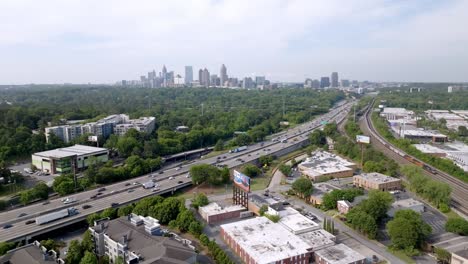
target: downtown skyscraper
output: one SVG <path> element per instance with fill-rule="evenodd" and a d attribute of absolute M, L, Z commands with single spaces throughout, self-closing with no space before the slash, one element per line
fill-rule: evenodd
<path fill-rule="evenodd" d="M 193 81 L 193 70 L 192 66 L 185 66 L 185 72 L 184 81 L 185 85 L 190 85 Z"/>
<path fill-rule="evenodd" d="M 228 81 L 227 69 L 225 65 L 223 63 L 220 70 L 220 86 L 224 86 L 226 81 Z"/>
<path fill-rule="evenodd" d="M 338 77 L 338 73 L 336 72 L 332 72 L 331 77 L 331 87 L 335 88 L 339 86 Z"/>

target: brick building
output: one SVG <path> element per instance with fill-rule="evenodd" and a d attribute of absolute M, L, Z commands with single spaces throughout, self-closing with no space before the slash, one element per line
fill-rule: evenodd
<path fill-rule="evenodd" d="M 359 175 L 353 176 L 353 183 L 356 187 L 360 187 L 366 189 L 371 189 L 385 191 L 401 190 L 401 180 L 396 178 L 391 177 L 380 173 L 372 172 L 374 173 L 364 173 Z"/>

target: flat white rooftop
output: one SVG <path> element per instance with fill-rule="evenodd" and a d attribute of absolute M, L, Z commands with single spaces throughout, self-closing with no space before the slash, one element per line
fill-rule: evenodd
<path fill-rule="evenodd" d="M 426 137 L 446 137 L 448 136 L 439 133 L 426 130 L 404 130 L 401 132 L 403 132 L 405 136 L 409 136 Z"/>
<path fill-rule="evenodd" d="M 289 231 L 279 223 L 274 223 L 265 217 L 258 217 L 256 218 L 250 219 L 222 225 L 221 226 L 225 233 L 229 235 L 251 258 L 253 258 L 256 263 L 261 264 L 275 263 L 276 262 L 291 257 L 309 253 L 307 249 L 311 247 L 300 238 Z"/>
<path fill-rule="evenodd" d="M 352 166 L 355 166 L 355 163 L 349 161 L 334 154 L 324 151 L 317 151 L 313 153 L 312 152 L 312 156 L 308 158 L 303 162 L 298 165 L 302 172 L 312 177 L 339 172 L 353 170 Z"/>
<path fill-rule="evenodd" d="M 34 153 L 33 155 L 38 156 L 50 158 L 62 158 L 69 157 L 77 155 L 77 156 L 88 155 L 97 154 L 107 152 L 107 149 L 103 148 L 91 147 L 92 146 L 78 145 L 78 144 L 73 146 L 64 148 L 60 148 L 52 150 Z"/>
<path fill-rule="evenodd" d="M 203 213 L 209 216 L 212 215 L 216 215 L 221 213 L 232 212 L 238 211 L 245 210 L 245 207 L 238 205 L 225 206 L 225 207 L 213 202 L 205 206 L 199 208 Z"/>
<path fill-rule="evenodd" d="M 301 214 L 296 210 L 288 206 L 285 210 L 279 211 L 280 219 L 279 223 L 285 227 L 288 230 L 294 234 L 299 234 L 312 231 L 320 228 L 319 224 L 318 224 Z"/>
<path fill-rule="evenodd" d="M 372 173 L 363 173 L 359 175 L 353 176 L 353 177 L 365 179 L 367 181 L 376 183 L 380 183 L 397 182 L 401 181 L 400 179 L 388 176 L 380 173 L 374 172 Z"/>
<path fill-rule="evenodd" d="M 325 260 L 330 264 L 347 264 L 357 262 L 365 259 L 365 257 L 347 246 L 343 244 L 338 244 L 315 252 L 315 256 L 316 255 Z"/>
<path fill-rule="evenodd" d="M 382 113 L 385 114 L 411 114 L 414 112 L 412 111 L 408 111 L 407 109 L 403 108 L 389 107 L 385 107 Z"/>
<path fill-rule="evenodd" d="M 335 244 L 334 240 L 336 240 L 335 236 L 326 231 L 322 229 L 318 229 L 313 231 L 300 234 L 298 236 L 312 248 L 312 251 L 316 251 L 321 249 Z"/>

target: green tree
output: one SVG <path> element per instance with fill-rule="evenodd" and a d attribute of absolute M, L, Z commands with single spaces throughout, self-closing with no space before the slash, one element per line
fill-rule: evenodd
<path fill-rule="evenodd" d="M 86 251 L 83 257 L 79 263 L 82 264 L 98 264 L 98 262 L 97 257 L 93 253 Z"/>
<path fill-rule="evenodd" d="M 289 176 L 291 173 L 291 166 L 285 164 L 281 164 L 279 167 L 280 172 L 284 175 L 287 176 Z"/>
<path fill-rule="evenodd" d="M 197 193 L 192 202 L 191 206 L 198 210 L 199 207 L 202 207 L 209 204 L 209 201 L 207 196 L 203 193 Z"/>
<path fill-rule="evenodd" d="M 456 233 L 463 236 L 467 236 L 468 234 L 468 221 L 460 217 L 456 217 L 458 218 L 449 218 L 446 223 L 445 226 L 445 230 L 449 232 Z"/>
<path fill-rule="evenodd" d="M 155 218 L 159 220 L 161 224 L 168 224 L 171 220 L 175 220 L 177 217 L 180 211 L 181 205 L 183 206 L 183 204 L 180 199 L 178 199 L 174 197 L 168 197 L 170 198 L 166 198 L 163 202 L 156 205 L 152 207 L 150 215 Z"/>
<path fill-rule="evenodd" d="M 434 250 L 434 252 L 438 261 L 439 261 L 443 264 L 448 264 L 451 262 L 452 254 L 446 250 L 442 248 L 439 248 L 435 247 Z"/>
<path fill-rule="evenodd" d="M 66 263 L 69 264 L 79 264 L 83 256 L 83 250 L 79 241 L 77 240 L 72 240 L 70 243 L 66 257 Z"/>
<path fill-rule="evenodd" d="M 81 242 L 81 246 L 84 251 L 93 252 L 94 252 L 94 246 L 93 237 L 90 231 L 88 230 L 87 229 L 83 235 L 83 238 Z"/>
<path fill-rule="evenodd" d="M 468 137 L 468 130 L 466 126 L 459 126 L 458 129 L 458 135 L 462 137 Z"/>
<path fill-rule="evenodd" d="M 371 239 L 375 239 L 377 232 L 378 228 L 376 220 L 373 216 L 367 213 L 362 207 L 358 206 L 359 207 L 352 208 L 346 215 L 347 222 L 355 229 L 362 233 L 366 235 Z"/>
<path fill-rule="evenodd" d="M 301 177 L 294 181 L 292 185 L 292 189 L 301 197 L 304 198 L 312 194 L 313 190 L 313 186 L 311 180 L 305 177 Z"/>
<path fill-rule="evenodd" d="M 4 255 L 4 254 L 10 250 L 15 248 L 15 243 L 11 242 L 0 242 L 0 256 Z"/>
<path fill-rule="evenodd" d="M 184 210 L 178 214 L 176 220 L 176 224 L 179 229 L 181 232 L 185 232 L 188 231 L 191 223 L 196 220 L 193 214 L 190 210 Z"/>
<path fill-rule="evenodd" d="M 219 139 L 216 143 L 214 147 L 214 151 L 222 151 L 224 148 L 224 143 L 222 139 Z"/>
<path fill-rule="evenodd" d="M 372 216 L 377 221 L 378 221 L 385 217 L 387 212 L 391 205 L 393 201 L 393 197 L 390 193 L 376 190 L 370 190 L 367 201 L 366 199 L 360 204 L 365 212 Z"/>
<path fill-rule="evenodd" d="M 195 220 L 191 222 L 189 226 L 189 232 L 196 237 L 198 237 L 202 234 L 203 230 L 203 226 L 199 221 Z"/>
<path fill-rule="evenodd" d="M 392 247 L 396 249 L 403 249 L 408 255 L 412 255 L 416 253 L 417 249 L 421 247 L 423 242 L 431 232 L 431 227 L 422 220 L 421 216 L 417 213 L 413 211 L 408 209 L 409 210 L 400 210 L 396 212 L 394 219 L 388 222 L 387 225 L 388 232 L 392 243 Z"/>
<path fill-rule="evenodd" d="M 87 223 L 91 226 L 94 226 L 94 221 L 98 220 L 102 218 L 100 214 L 96 213 L 95 213 L 88 215 L 86 219 L 87 219 Z"/>
<path fill-rule="evenodd" d="M 262 216 L 268 211 L 268 206 L 264 204 L 264 205 L 261 206 L 259 210 L 259 215 Z"/>
<path fill-rule="evenodd" d="M 246 175 L 252 178 L 255 177 L 259 176 L 261 174 L 261 170 L 256 166 L 252 164 L 247 164 L 245 165 L 244 166 L 242 172 Z"/>
<path fill-rule="evenodd" d="M 263 155 L 265 156 L 260 156 L 259 159 L 259 163 L 263 165 L 264 166 L 269 166 L 273 161 L 273 157 L 270 155 Z"/>
<path fill-rule="evenodd" d="M 100 214 L 101 218 L 106 218 L 113 219 L 117 217 L 117 209 L 115 208 L 107 208 Z"/>
<path fill-rule="evenodd" d="M 117 215 L 120 217 L 122 216 L 126 216 L 130 214 L 131 214 L 134 208 L 135 207 L 132 204 L 122 207 L 119 208 L 118 211 Z"/>
<path fill-rule="evenodd" d="M 40 242 L 41 246 L 43 246 L 48 250 L 53 250 L 58 251 L 58 244 L 52 239 L 49 239 L 45 240 L 41 240 Z"/>
<path fill-rule="evenodd" d="M 309 136 L 309 140 L 311 145 L 317 146 L 319 147 L 323 146 L 326 142 L 326 138 L 324 132 L 321 130 L 320 129 L 313 131 Z"/>

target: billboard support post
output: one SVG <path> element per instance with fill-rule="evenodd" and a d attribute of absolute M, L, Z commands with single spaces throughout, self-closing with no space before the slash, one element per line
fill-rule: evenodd
<path fill-rule="evenodd" d="M 364 164 L 364 156 L 363 158 L 364 152 L 364 144 L 370 144 L 370 137 L 368 136 L 360 135 L 356 135 L 356 142 L 360 145 L 361 149 L 361 169 L 363 168 Z"/>

